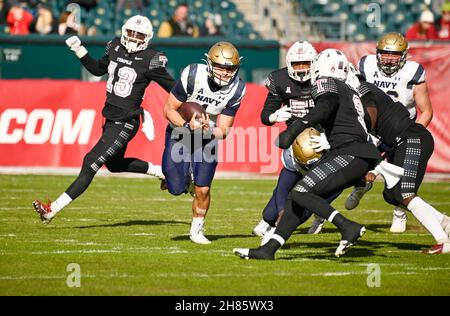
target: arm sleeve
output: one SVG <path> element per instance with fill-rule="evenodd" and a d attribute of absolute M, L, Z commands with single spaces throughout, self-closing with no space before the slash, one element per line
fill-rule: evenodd
<path fill-rule="evenodd" d="M 280 96 L 272 94 L 269 90 L 263 108 L 261 112 L 261 121 L 264 125 L 269 126 L 273 125 L 274 123 L 269 122 L 269 116 L 272 114 L 281 107 L 283 101 Z"/>
<path fill-rule="evenodd" d="M 335 112 L 339 105 L 339 97 L 337 94 L 330 92 L 323 94 L 314 100 L 316 106 L 310 110 L 309 113 L 304 116 L 301 120 L 308 125 L 312 125 L 319 124 L 331 116 Z"/>
<path fill-rule="evenodd" d="M 246 88 L 245 83 L 241 80 L 240 80 L 236 89 L 235 93 L 221 113 L 222 114 L 234 117 L 240 107 L 241 102 L 246 92 Z"/>
<path fill-rule="evenodd" d="M 166 68 L 156 68 L 151 71 L 151 79 L 155 81 L 163 88 L 168 92 L 172 90 L 175 85 L 175 81 L 171 75 L 167 72 Z"/>
<path fill-rule="evenodd" d="M 185 90 L 181 81 L 182 80 L 178 80 L 173 87 L 171 91 L 172 94 L 181 102 L 186 102 L 188 96 Z"/>
<path fill-rule="evenodd" d="M 101 76 L 107 73 L 108 72 L 109 58 L 109 50 L 111 46 L 111 41 L 109 41 L 106 46 L 105 53 L 100 60 L 96 60 L 89 55 L 89 53 L 82 57 L 80 60 L 84 67 L 91 73 L 96 76 Z"/>

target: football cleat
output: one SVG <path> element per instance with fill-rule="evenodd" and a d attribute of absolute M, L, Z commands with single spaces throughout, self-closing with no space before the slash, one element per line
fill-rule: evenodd
<path fill-rule="evenodd" d="M 307 233 L 310 234 L 319 234 L 321 231 L 326 220 L 316 215 Z"/>
<path fill-rule="evenodd" d="M 422 251 L 422 253 L 427 254 L 445 254 L 450 253 L 450 242 L 446 242 L 444 243 L 435 245 L 430 249 Z"/>
<path fill-rule="evenodd" d="M 397 216 L 394 212 L 394 214 L 391 227 L 390 228 L 390 232 L 395 233 L 402 233 L 406 231 L 406 224 L 407 218 L 406 213 L 405 211 L 404 216 Z"/>
<path fill-rule="evenodd" d="M 165 180 L 165 177 L 162 171 L 162 167 L 157 165 L 153 165 L 150 169 L 152 170 L 147 171 L 147 174 L 157 178 L 161 180 Z"/>
<path fill-rule="evenodd" d="M 200 244 L 211 244 L 211 241 L 207 239 L 204 235 L 202 231 L 201 231 L 194 234 L 190 235 L 190 240 L 195 243 Z"/>
<path fill-rule="evenodd" d="M 349 248 L 353 246 L 354 244 L 358 239 L 359 238 L 364 235 L 366 231 L 365 227 L 356 223 L 354 223 L 354 229 L 350 230 L 351 231 L 347 230 L 345 233 L 345 237 L 343 233 L 342 235 L 342 239 L 340 243 L 335 252 L 335 256 L 337 257 L 341 257 L 342 256 L 347 252 Z"/>
<path fill-rule="evenodd" d="M 271 228 L 270 224 L 268 224 L 263 218 L 254 228 L 252 232 L 252 234 L 256 236 L 263 237 Z"/>
<path fill-rule="evenodd" d="M 43 223 L 48 224 L 50 223 L 54 216 L 50 207 L 51 204 L 50 199 L 47 204 L 45 204 L 38 200 L 34 200 L 32 203 L 34 210 L 39 214 L 40 218 Z"/>
<path fill-rule="evenodd" d="M 349 196 L 348 196 L 346 201 L 345 203 L 345 207 L 347 210 L 351 210 L 357 207 L 365 193 L 367 193 L 373 186 L 372 182 L 367 182 L 365 186 L 361 187 L 355 186 L 353 190 Z"/>
<path fill-rule="evenodd" d="M 265 245 L 271 238 L 275 232 L 276 228 L 277 227 L 271 227 L 262 237 L 260 245 L 261 246 Z"/>
<path fill-rule="evenodd" d="M 234 254 L 242 258 L 247 260 L 251 259 L 264 260 L 274 260 L 274 254 L 269 254 L 265 252 L 260 247 L 255 249 L 243 248 L 234 248 L 233 251 Z"/>
<path fill-rule="evenodd" d="M 190 240 L 195 243 L 200 244 L 208 244 L 212 243 L 204 236 L 204 223 L 200 224 L 195 226 L 191 228 L 190 236 Z"/>
<path fill-rule="evenodd" d="M 163 190 L 163 191 L 168 189 L 166 180 L 165 179 L 163 180 L 161 179 L 160 185 L 160 189 Z"/>

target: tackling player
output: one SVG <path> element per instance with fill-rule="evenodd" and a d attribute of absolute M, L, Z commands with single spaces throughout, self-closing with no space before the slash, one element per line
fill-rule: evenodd
<path fill-rule="evenodd" d="M 425 80 L 425 71 L 423 67 L 416 62 L 407 60 L 408 48 L 408 41 L 399 33 L 387 33 L 378 41 L 376 49 L 376 55 L 370 55 L 362 57 L 359 63 L 359 70 L 361 74 L 369 82 L 374 84 L 390 96 L 394 101 L 398 101 L 402 103 L 410 113 L 410 118 L 425 127 L 427 127 L 432 119 L 433 114 L 432 105 L 429 97 L 427 84 Z M 353 191 L 346 200 L 345 207 L 348 209 L 354 209 L 359 203 L 363 195 L 372 188 L 372 183 L 366 183 L 365 185 L 355 187 Z M 390 228 L 390 232 L 400 233 L 406 231 L 406 212 L 402 207 L 397 206 L 394 211 L 392 224 Z M 417 117 L 417 113 L 416 108 L 420 110 L 421 115 Z"/>
<path fill-rule="evenodd" d="M 386 182 L 383 194 L 385 201 L 392 205 L 405 207 L 415 216 L 434 237 L 437 244 L 425 252 L 431 254 L 450 253 L 450 240 L 448 234 L 450 230 L 450 218 L 437 210 L 417 195 L 418 190 L 423 179 L 428 161 L 433 151 L 434 141 L 430 132 L 422 125 L 414 122 L 409 118 L 410 114 L 400 102 L 395 102 L 385 93 L 375 85 L 361 79 L 361 84 L 359 89 L 363 105 L 367 110 L 373 132 L 379 137 L 381 142 L 393 149 L 388 158 L 389 162 L 403 168 L 403 175 L 398 175 L 396 184 L 389 188 Z M 366 180 L 373 182 L 376 176 L 376 170 L 368 173 Z"/>
<path fill-rule="evenodd" d="M 275 232 L 266 244 L 256 249 L 234 249 L 234 253 L 243 258 L 252 259 L 274 259 L 275 252 L 283 245 L 300 223 L 305 209 L 310 210 L 336 225 L 341 233 L 341 241 L 335 252 L 336 257 L 342 256 L 365 231 L 364 226 L 349 220 L 332 207 L 323 197 L 330 194 L 336 193 L 352 185 L 358 181 L 370 170 L 380 158 L 378 150 L 366 141 L 368 136 L 364 118 L 364 110 L 358 95 L 357 87 L 351 87 L 345 83 L 348 71 L 348 60 L 342 52 L 334 49 L 326 49 L 318 55 L 312 64 L 313 95 L 315 106 L 310 112 L 301 119 L 296 121 L 280 134 L 278 141 L 281 148 L 288 148 L 299 133 L 303 131 L 308 125 L 321 124 L 324 129 L 331 147 L 326 157 L 305 174 L 290 193 L 285 212 L 277 226 Z"/>
<path fill-rule="evenodd" d="M 38 200 L 33 201 L 33 206 L 44 223 L 49 223 L 55 215 L 80 195 L 87 189 L 98 170 L 105 164 L 109 172 L 131 172 L 147 174 L 164 179 L 160 166 L 156 166 L 136 158 L 124 158 L 128 142 L 132 140 L 139 128 L 142 111 L 141 105 L 145 90 L 151 81 L 155 81 L 168 92 L 173 86 L 175 81 L 166 70 L 167 58 L 163 53 L 147 47 L 153 35 L 152 23 L 145 17 L 137 15 L 130 18 L 122 27 L 122 34 L 120 38 L 115 38 L 107 43 L 105 54 L 99 61 L 92 58 L 77 36 L 72 36 L 66 40 L 66 44 L 76 55 L 87 70 L 96 76 L 109 75 L 106 87 L 106 101 L 102 111 L 105 120 L 102 135 L 98 142 L 84 157 L 80 173 L 76 179 L 60 197 L 52 203 L 45 204 Z"/>
<path fill-rule="evenodd" d="M 238 51 L 234 45 L 228 42 L 219 42 L 212 46 L 206 56 L 206 64 L 192 64 L 186 67 L 182 73 L 181 79 L 177 81 L 169 96 L 164 109 L 165 115 L 169 122 L 166 131 L 165 147 L 163 155 L 162 170 L 165 176 L 169 192 L 174 195 L 179 195 L 187 192 L 192 178 L 194 185 L 194 198 L 192 206 L 193 218 L 190 231 L 190 238 L 194 243 L 203 244 L 211 243 L 204 235 L 204 221 L 210 205 L 210 189 L 217 165 L 218 139 L 224 139 L 228 134 L 246 91 L 245 84 L 237 75 L 241 64 L 241 58 Z M 189 122 L 185 121 L 177 111 L 183 103 L 190 101 L 203 105 L 208 117 L 202 118 L 201 122 L 196 121 L 194 115 Z"/>
<path fill-rule="evenodd" d="M 271 126 L 278 122 L 285 122 L 289 126 L 293 121 L 306 115 L 314 105 L 311 93 L 312 87 L 310 79 L 311 75 L 310 71 L 311 63 L 317 54 L 315 49 L 308 41 L 297 41 L 288 50 L 286 56 L 286 66 L 269 74 L 265 83 L 268 93 L 261 114 L 261 120 L 264 125 Z M 271 198 L 262 213 L 262 219 L 253 230 L 253 234 L 262 237 L 270 228 L 275 226 L 277 220 L 284 210 L 288 194 L 295 184 L 301 179 L 302 175 L 294 168 L 289 168 L 283 167 L 280 173 L 277 184 L 274 190 Z M 288 155 L 291 153 L 287 152 L 282 155 Z"/>

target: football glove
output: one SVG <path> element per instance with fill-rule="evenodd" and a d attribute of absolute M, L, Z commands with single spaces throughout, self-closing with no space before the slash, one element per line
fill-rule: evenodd
<path fill-rule="evenodd" d="M 279 122 L 283 122 L 289 120 L 292 116 L 291 108 L 287 106 L 284 106 L 282 107 L 273 113 L 269 116 L 269 121 L 272 123 Z"/>
<path fill-rule="evenodd" d="M 75 53 L 78 58 L 82 58 L 83 57 L 88 53 L 85 47 L 81 45 L 81 41 L 77 35 L 69 37 L 69 38 L 65 40 L 67 46 Z"/>
<path fill-rule="evenodd" d="M 321 132 L 320 136 L 312 135 L 310 138 L 311 146 L 314 150 L 317 153 L 321 152 L 325 150 L 329 150 L 330 149 L 330 145 L 325 134 Z"/>

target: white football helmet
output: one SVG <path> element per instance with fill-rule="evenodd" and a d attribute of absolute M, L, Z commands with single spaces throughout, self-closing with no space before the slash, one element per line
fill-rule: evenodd
<path fill-rule="evenodd" d="M 326 49 L 319 53 L 316 57 L 312 63 L 311 68 L 311 74 L 312 84 L 316 81 L 318 77 L 331 77 L 343 81 L 347 80 L 348 68 L 348 60 L 346 56 L 340 50 L 334 49 Z"/>
<path fill-rule="evenodd" d="M 358 91 L 359 85 L 360 87 L 360 82 L 357 76 L 359 73 L 351 62 L 349 62 L 348 65 L 348 72 L 347 77 L 345 83 L 350 86 L 353 90 Z"/>
<path fill-rule="evenodd" d="M 288 69 L 288 73 L 291 78 L 297 81 L 301 82 L 305 82 L 311 78 L 311 74 L 310 69 L 298 71 L 294 70 L 292 63 L 297 62 L 312 62 L 317 54 L 315 49 L 309 42 L 305 41 L 297 41 L 290 47 L 286 55 L 286 64 Z"/>
<path fill-rule="evenodd" d="M 121 44 L 127 49 L 128 53 L 132 53 L 146 49 L 148 45 L 150 40 L 153 36 L 153 28 L 150 20 L 146 17 L 139 15 L 135 15 L 127 20 L 125 24 L 122 27 Z"/>

